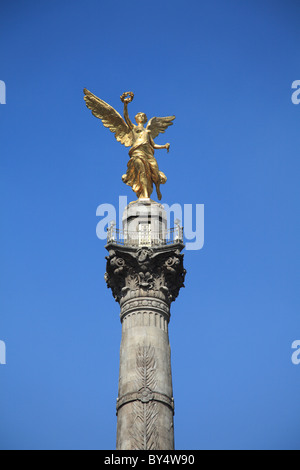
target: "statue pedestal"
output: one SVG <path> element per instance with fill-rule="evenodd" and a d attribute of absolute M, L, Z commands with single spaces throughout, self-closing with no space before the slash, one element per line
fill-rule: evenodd
<path fill-rule="evenodd" d="M 185 271 L 181 252 L 184 247 L 182 240 L 167 244 L 165 236 L 167 229 L 167 217 L 162 205 L 149 200 L 140 200 L 125 209 L 123 219 L 124 243 L 120 244 L 111 239 L 106 247 L 108 251 L 106 280 L 121 308 L 122 338 L 120 352 L 119 392 L 117 402 L 118 425 L 117 430 L 117 450 L 174 450 L 174 429 L 173 425 L 174 405 L 172 385 L 171 362 L 168 329 L 170 318 L 170 305 L 175 300 L 184 284 Z"/>

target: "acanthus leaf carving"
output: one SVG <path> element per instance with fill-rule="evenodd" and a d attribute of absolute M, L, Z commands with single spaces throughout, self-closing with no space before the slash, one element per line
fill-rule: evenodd
<path fill-rule="evenodd" d="M 177 297 L 181 288 L 184 287 L 184 282 L 186 271 L 183 266 L 183 256 L 178 249 L 175 250 L 171 247 L 163 250 L 157 249 L 144 248 L 137 250 L 129 250 L 124 247 L 115 247 L 115 249 L 110 249 L 107 259 L 107 270 L 105 277 L 108 288 L 111 288 L 116 301 L 120 302 L 129 292 L 134 292 L 140 289 L 140 296 L 148 295 L 150 290 L 155 297 L 155 293 L 160 292 L 164 294 L 166 302 L 170 303 L 174 301 Z"/>

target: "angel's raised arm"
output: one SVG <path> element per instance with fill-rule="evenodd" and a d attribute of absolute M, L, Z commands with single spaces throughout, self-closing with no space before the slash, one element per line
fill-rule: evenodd
<path fill-rule="evenodd" d="M 128 110 L 128 104 L 133 100 L 134 96 L 135 95 L 131 92 L 124 92 L 120 97 L 120 98 L 124 105 L 124 118 L 128 126 L 131 130 L 134 128 L 134 124 L 131 121 L 129 117 Z"/>
<path fill-rule="evenodd" d="M 135 127 L 134 126 L 129 117 L 128 110 L 128 102 L 124 101 L 124 118 L 128 126 L 131 130 Z"/>

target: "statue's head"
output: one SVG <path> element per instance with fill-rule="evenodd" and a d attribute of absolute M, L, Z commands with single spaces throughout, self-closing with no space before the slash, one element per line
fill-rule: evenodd
<path fill-rule="evenodd" d="M 145 113 L 139 112 L 141 113 L 138 113 L 135 117 L 135 119 L 138 125 L 140 123 L 145 124 L 148 120 L 148 119 Z"/>

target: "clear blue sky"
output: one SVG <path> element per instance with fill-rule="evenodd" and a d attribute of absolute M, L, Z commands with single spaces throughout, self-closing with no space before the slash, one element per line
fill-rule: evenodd
<path fill-rule="evenodd" d="M 157 152 L 160 167 L 169 177 L 163 189 L 163 202 L 205 204 L 205 247 L 199 252 L 186 252 L 185 263 L 188 272 L 185 289 L 173 307 L 170 328 L 175 406 L 175 436 L 177 449 L 300 448 L 299 411 L 300 366 L 291 364 L 291 343 L 300 338 L 299 281 L 299 203 L 300 107 L 291 103 L 291 82 L 299 80 L 300 2 L 272 0 L 110 2 L 91 0 L 20 1 L 2 2 L 0 24 L 0 77 L 7 85 L 7 105 L 0 105 L 1 270 L 0 337 L 7 345 L 7 365 L 0 365 L 0 448 L 7 449 L 115 449 L 116 430 L 115 404 L 117 395 L 121 330 L 118 308 L 104 282 L 106 250 L 96 235 L 96 207 L 103 203 L 117 204 L 119 195 L 135 196 L 120 179 L 126 168 L 128 153 L 84 106 L 82 88 L 86 87 L 121 111 L 120 96 L 123 91 L 134 90 L 135 98 L 129 109 L 132 117 L 140 110 L 150 116 L 176 115 L 175 125 L 156 141 L 160 143 L 171 142 L 171 152 Z"/>

